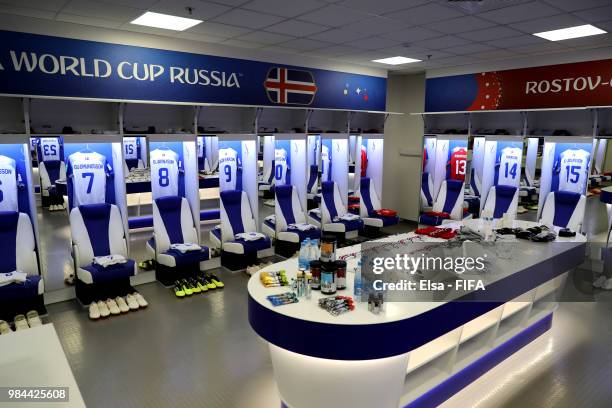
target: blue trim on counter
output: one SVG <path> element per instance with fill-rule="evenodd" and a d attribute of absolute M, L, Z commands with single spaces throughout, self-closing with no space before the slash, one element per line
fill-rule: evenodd
<path fill-rule="evenodd" d="M 535 323 L 489 352 L 483 356 L 438 385 L 434 387 L 404 407 L 405 408 L 425 408 L 438 406 L 464 388 L 473 382 L 516 352 L 543 334 L 551 328 L 553 314 L 551 313 Z"/>
<path fill-rule="evenodd" d="M 259 336 L 278 347 L 300 354 L 321 358 L 341 360 L 363 360 L 384 358 L 402 354 L 417 348 L 515 298 L 579 265 L 584 258 L 585 242 L 544 262 L 537 263 L 521 271 L 517 272 L 487 286 L 487 290 L 474 292 L 455 301 L 444 303 L 424 313 L 402 320 L 385 323 L 362 325 L 345 325 L 315 322 L 294 318 L 268 308 L 260 304 L 249 295 L 249 322 Z M 333 339 L 350 339 L 350 341 L 333 341 Z"/>

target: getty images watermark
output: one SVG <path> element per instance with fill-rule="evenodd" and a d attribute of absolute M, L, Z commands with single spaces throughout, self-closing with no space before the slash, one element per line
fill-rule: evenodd
<path fill-rule="evenodd" d="M 382 293 L 386 301 L 399 302 L 438 302 L 461 301 L 504 302 L 510 301 L 549 282 L 554 281 L 555 291 L 550 296 L 559 301 L 594 301 L 592 282 L 593 271 L 584 268 L 585 245 L 567 242 L 554 242 L 541 245 L 519 240 L 490 242 L 454 241 L 432 243 L 413 239 L 396 242 L 369 242 L 361 244 L 361 250 L 353 256 L 361 258 L 362 300 L 367 300 L 370 293 Z"/>

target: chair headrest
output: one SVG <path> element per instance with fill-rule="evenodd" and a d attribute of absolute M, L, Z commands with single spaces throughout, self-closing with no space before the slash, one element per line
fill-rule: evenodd
<path fill-rule="evenodd" d="M 580 200 L 581 196 L 581 194 L 573 192 L 565 191 L 557 191 L 553 194 L 555 194 L 555 199 L 556 203 L 560 204 L 575 205 Z"/>
<path fill-rule="evenodd" d="M 323 194 L 326 193 L 332 193 L 334 192 L 334 188 L 335 182 L 331 181 L 323 181 L 321 185 L 321 189 Z"/>
<path fill-rule="evenodd" d="M 457 180 L 446 180 L 447 186 L 447 191 L 458 191 L 462 189 L 463 187 L 463 181 Z"/>
<path fill-rule="evenodd" d="M 275 193 L 278 199 L 289 198 L 289 200 L 292 196 L 294 186 L 290 185 L 279 185 L 275 187 Z"/>
<path fill-rule="evenodd" d="M 362 177 L 360 181 L 360 190 L 365 191 L 369 189 L 370 185 L 370 178 L 366 177 Z"/>
<path fill-rule="evenodd" d="M 78 207 L 81 214 L 84 219 L 91 219 L 89 220 L 108 218 L 109 212 L 110 214 L 111 205 L 107 203 L 100 203 L 98 204 L 92 204 L 82 205 Z"/>
<path fill-rule="evenodd" d="M 43 161 L 42 164 L 44 164 L 45 168 L 50 169 L 58 169 L 61 165 L 61 161 L 57 160 L 51 160 L 47 161 Z"/>
<path fill-rule="evenodd" d="M 237 204 L 241 203 L 242 197 L 242 191 L 240 190 L 227 190 L 220 193 L 220 197 L 224 204 L 225 205 Z"/>
<path fill-rule="evenodd" d="M 182 196 L 164 196 L 166 197 L 157 198 L 155 201 L 157 206 L 160 211 L 173 211 L 181 208 L 182 200 Z"/>
<path fill-rule="evenodd" d="M 15 211 L 0 211 L 0 231 L 15 230 L 15 225 L 17 224 L 20 212 Z"/>
<path fill-rule="evenodd" d="M 499 185 L 495 187 L 496 194 L 500 197 L 509 197 L 513 196 L 516 192 L 517 188 L 514 186 L 503 185 Z"/>

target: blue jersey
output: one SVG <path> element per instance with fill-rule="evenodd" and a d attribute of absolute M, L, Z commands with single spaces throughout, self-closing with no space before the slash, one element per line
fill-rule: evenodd
<path fill-rule="evenodd" d="M 57 161 L 61 160 L 60 142 L 59 138 L 55 137 L 41 137 L 38 142 L 38 154 L 41 161 Z"/>
<path fill-rule="evenodd" d="M 106 188 L 107 178 L 112 172 L 112 168 L 103 155 L 95 152 L 88 151 L 86 152 L 78 152 L 71 154 L 68 158 L 67 175 L 71 180 L 73 188 L 73 207 L 77 207 L 85 204 L 96 204 L 106 202 Z"/>
<path fill-rule="evenodd" d="M 182 166 L 177 153 L 169 149 L 156 149 L 150 152 L 151 170 L 151 186 L 153 200 L 165 196 L 177 196 L 179 189 L 179 172 Z"/>
<path fill-rule="evenodd" d="M 0 156 L 0 211 L 18 211 L 17 188 L 17 181 L 16 162 L 11 158 L 4 156 Z"/>

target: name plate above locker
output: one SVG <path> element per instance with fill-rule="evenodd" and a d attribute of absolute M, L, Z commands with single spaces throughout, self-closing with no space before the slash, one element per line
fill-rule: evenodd
<path fill-rule="evenodd" d="M 45 96 L 65 98 L 85 98 L 112 101 L 150 101 L 174 103 L 203 103 L 233 105 L 296 107 L 348 110 L 385 111 L 387 78 L 280 64 L 124 45 L 14 32 L 0 30 L 0 94 L 20 96 Z"/>

